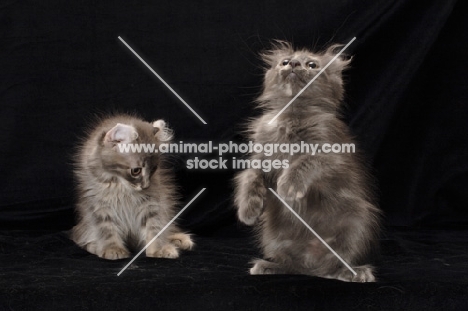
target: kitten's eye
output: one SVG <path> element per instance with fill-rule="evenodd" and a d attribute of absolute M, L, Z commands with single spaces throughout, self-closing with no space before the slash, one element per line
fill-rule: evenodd
<path fill-rule="evenodd" d="M 130 172 L 132 177 L 137 177 L 141 174 L 142 170 L 142 168 L 140 167 L 136 167 L 138 168 L 132 168 Z"/>
<path fill-rule="evenodd" d="M 311 68 L 313 69 L 317 68 L 317 64 L 315 62 L 311 61 L 310 63 L 309 61 L 307 65 Z"/>
<path fill-rule="evenodd" d="M 288 65 L 289 64 L 289 60 L 287 59 L 283 61 L 282 64 L 284 66 Z"/>

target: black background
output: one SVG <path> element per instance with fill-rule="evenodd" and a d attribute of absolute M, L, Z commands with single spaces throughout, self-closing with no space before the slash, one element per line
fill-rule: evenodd
<path fill-rule="evenodd" d="M 317 0 L 313 1 L 166 1 L 3 1 L 0 5 L 0 27 L 0 228 L 11 230 L 67 230 L 74 224 L 73 202 L 74 196 L 71 158 L 78 141 L 94 116 L 116 111 L 135 113 L 148 120 L 165 119 L 175 131 L 177 141 L 193 142 L 242 140 L 241 129 L 246 119 L 259 113 L 252 102 L 261 90 L 263 68 L 258 53 L 268 47 L 271 39 L 280 39 L 318 51 L 333 43 L 347 44 L 355 35 L 357 39 L 345 52 L 354 58 L 351 67 L 346 73 L 346 106 L 343 112 L 378 181 L 380 207 L 384 210 L 386 228 L 407 227 L 410 231 L 425 228 L 464 229 L 468 222 L 468 125 L 467 59 L 468 41 L 465 1 L 390 1 L 358 0 L 340 1 Z M 179 220 L 183 226 L 202 236 L 240 236 L 232 204 L 232 171 L 186 170 L 185 161 L 193 156 L 181 155 L 173 160 L 184 202 L 188 202 L 203 186 L 208 189 Z M 118 40 L 119 35 L 209 123 L 205 126 Z"/>

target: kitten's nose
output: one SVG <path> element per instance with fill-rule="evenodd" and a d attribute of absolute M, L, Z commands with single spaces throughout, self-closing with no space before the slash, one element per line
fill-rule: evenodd
<path fill-rule="evenodd" d="M 299 61 L 297 60 L 291 60 L 289 63 L 289 65 L 293 68 L 294 68 L 301 65 Z"/>

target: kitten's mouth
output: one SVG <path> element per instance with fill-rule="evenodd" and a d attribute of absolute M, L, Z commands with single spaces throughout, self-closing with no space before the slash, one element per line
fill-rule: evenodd
<path fill-rule="evenodd" d="M 297 73 L 293 71 L 291 71 L 291 72 L 287 77 L 288 80 L 291 81 L 299 81 L 303 83 L 305 83 L 304 79 Z"/>

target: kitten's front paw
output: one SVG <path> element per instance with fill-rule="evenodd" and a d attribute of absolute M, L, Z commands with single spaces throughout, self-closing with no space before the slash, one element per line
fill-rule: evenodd
<path fill-rule="evenodd" d="M 99 256 L 98 251 L 98 246 L 96 242 L 92 242 L 88 243 L 85 247 L 88 252 Z"/>
<path fill-rule="evenodd" d="M 307 190 L 304 184 L 297 181 L 288 174 L 284 174 L 279 177 L 277 184 L 277 192 L 279 196 L 288 202 L 300 201 L 305 195 Z"/>
<path fill-rule="evenodd" d="M 111 246 L 111 247 L 104 248 L 102 252 L 98 256 L 105 259 L 112 260 L 122 259 L 130 257 L 130 254 L 126 249 L 115 246 Z"/>
<path fill-rule="evenodd" d="M 189 234 L 181 233 L 177 233 L 170 236 L 169 237 L 170 242 L 181 249 L 186 250 L 190 250 L 194 247 L 194 243 L 191 239 L 190 235 Z"/>
<path fill-rule="evenodd" d="M 253 225 L 261 214 L 263 210 L 263 198 L 258 196 L 250 196 L 238 206 L 238 217 L 240 221 L 249 226 Z"/>
<path fill-rule="evenodd" d="M 174 245 L 171 244 L 167 244 L 165 245 L 159 249 L 153 249 L 147 248 L 146 251 L 146 255 L 147 257 L 160 258 L 165 258 L 174 259 L 179 257 L 179 253 L 177 249 Z"/>

